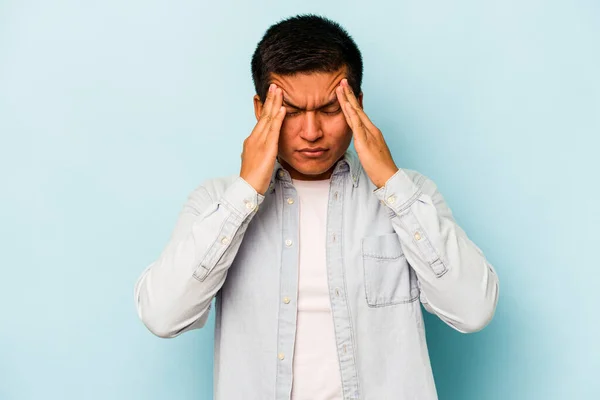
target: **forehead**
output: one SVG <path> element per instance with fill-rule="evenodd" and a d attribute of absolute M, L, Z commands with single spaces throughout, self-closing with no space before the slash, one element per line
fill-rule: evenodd
<path fill-rule="evenodd" d="M 285 100 L 300 106 L 315 105 L 320 102 L 325 102 L 335 98 L 335 89 L 339 84 L 342 79 L 347 77 L 346 68 L 345 66 L 333 72 L 321 72 L 299 73 L 292 75 L 285 75 L 271 74 L 270 82 L 282 88 Z"/>

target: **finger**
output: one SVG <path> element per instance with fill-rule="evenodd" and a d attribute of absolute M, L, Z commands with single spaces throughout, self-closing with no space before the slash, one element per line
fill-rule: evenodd
<path fill-rule="evenodd" d="M 269 141 L 273 140 L 277 144 L 279 140 L 280 133 L 282 124 L 286 114 L 286 108 L 280 105 L 276 113 L 273 117 L 271 124 L 267 132 L 266 136 L 266 140 Z"/>
<path fill-rule="evenodd" d="M 341 81 L 341 85 L 348 100 L 352 106 L 363 122 L 363 124 L 367 126 L 371 129 L 375 127 L 363 110 L 346 78 Z"/>
<path fill-rule="evenodd" d="M 274 92 L 271 108 L 271 116 L 274 117 L 279 113 L 279 110 L 282 105 L 283 101 L 283 90 L 280 88 L 276 86 Z"/>
<path fill-rule="evenodd" d="M 349 101 L 347 95 L 342 86 L 338 86 L 336 93 L 338 97 L 338 101 L 341 107 L 345 117 L 347 123 L 352 130 L 355 138 L 355 140 L 359 140 L 366 139 L 367 133 L 363 124 L 359 116 L 358 117 L 356 112 Z"/>
<path fill-rule="evenodd" d="M 273 114 L 271 116 L 271 121 L 269 126 L 265 130 L 265 140 L 267 144 L 272 144 L 276 150 L 278 147 L 279 140 L 282 124 L 286 114 L 286 108 L 282 104 L 282 100 L 283 94 L 282 89 L 278 88 L 276 91 L 276 97 L 274 100 Z"/>
<path fill-rule="evenodd" d="M 340 83 L 348 100 L 352 105 L 354 107 L 358 109 L 361 109 L 360 105 L 353 92 L 353 91 L 348 82 L 347 79 L 343 79 Z"/>
<path fill-rule="evenodd" d="M 276 85 L 272 83 L 269 87 L 267 92 L 267 96 L 263 104 L 261 116 L 259 123 L 265 124 L 269 122 L 269 118 L 271 114 L 272 110 L 273 101 L 276 93 Z"/>
<path fill-rule="evenodd" d="M 280 111 L 282 104 L 282 98 L 283 96 L 282 89 L 275 86 L 275 88 L 272 94 L 272 97 L 270 101 L 270 105 L 269 114 L 265 116 L 265 123 L 262 127 L 262 132 L 265 137 L 265 141 L 275 119 L 278 115 Z"/>
<path fill-rule="evenodd" d="M 344 113 L 350 121 L 350 126 L 354 134 L 355 140 L 366 140 L 368 132 L 362 120 L 356 111 L 352 106 L 350 102 L 346 101 L 343 104 Z"/>
<path fill-rule="evenodd" d="M 338 86 L 336 89 L 336 93 L 338 101 L 342 110 L 344 114 L 344 116 L 348 125 L 352 128 L 352 122 L 350 118 L 350 116 L 347 111 L 345 105 L 348 101 L 345 93 L 342 86 Z"/>
<path fill-rule="evenodd" d="M 276 102 L 277 92 L 279 90 L 275 84 L 271 84 L 268 90 L 266 98 L 261 111 L 261 116 L 254 129 L 252 134 L 265 138 L 273 119 L 273 114 L 274 102 Z"/>

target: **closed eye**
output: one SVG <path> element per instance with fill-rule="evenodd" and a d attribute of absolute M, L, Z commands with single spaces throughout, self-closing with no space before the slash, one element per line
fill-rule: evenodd
<path fill-rule="evenodd" d="M 331 116 L 339 114 L 342 110 L 336 99 L 328 104 L 324 105 L 316 110 L 321 113 L 326 115 Z M 284 103 L 288 108 L 286 112 L 286 117 L 292 117 L 297 116 L 306 111 L 302 109 L 298 108 L 284 102 Z"/>
<path fill-rule="evenodd" d="M 299 115 L 302 112 L 295 110 L 297 111 L 287 111 L 286 116 L 293 116 L 291 117 Z"/>
<path fill-rule="evenodd" d="M 334 110 L 326 110 L 328 111 L 323 110 L 322 112 L 327 115 L 334 115 L 338 114 L 341 110 L 341 107 Z"/>

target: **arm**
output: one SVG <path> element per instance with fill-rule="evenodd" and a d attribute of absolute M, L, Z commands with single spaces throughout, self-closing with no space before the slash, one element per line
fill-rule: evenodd
<path fill-rule="evenodd" d="M 460 332 L 474 332 L 483 328 L 491 319 L 495 310 L 499 287 L 497 275 L 480 250 L 467 236 L 454 220 L 451 211 L 432 181 L 422 176 L 417 176 L 414 182 L 405 172 L 396 166 L 382 133 L 370 120 L 362 108 L 362 93 L 357 99 L 346 79 L 342 79 L 336 92 L 347 122 L 352 129 L 355 147 L 365 172 L 378 189 L 373 193 L 391 209 L 393 227 L 398 236 L 407 259 L 417 275 L 421 291 L 421 301 L 427 310 L 437 315 L 448 324 Z"/>
<path fill-rule="evenodd" d="M 499 291 L 499 281 L 493 267 L 486 259 L 483 253 L 468 237 L 454 219 L 451 211 L 434 183 L 423 175 L 416 175 L 413 181 L 404 170 L 400 169 L 382 187 L 374 191 L 375 195 L 390 208 L 394 230 L 398 235 L 408 262 L 416 272 L 421 290 L 421 300 L 427 311 L 435 314 L 456 330 L 465 333 L 479 331 L 487 325 L 494 315 Z"/>
<path fill-rule="evenodd" d="M 244 142 L 240 174 L 219 199 L 212 199 L 206 189 L 201 186 L 191 194 L 180 215 L 170 241 L 158 259 L 145 270 L 135 285 L 135 298 L 138 315 L 151 332 L 161 337 L 174 337 L 188 330 L 202 328 L 207 320 L 212 300 L 224 283 L 229 269 L 239 249 L 248 225 L 262 202 L 271 179 L 278 151 L 278 144 L 281 126 L 285 115 L 285 109 L 282 105 L 282 90 L 271 84 L 264 105 L 260 103 L 256 126 Z"/>
<path fill-rule="evenodd" d="M 207 320 L 212 300 L 225 281 L 227 273 L 239 248 L 249 223 L 264 199 L 258 192 L 239 176 L 226 190 L 220 199 L 212 200 L 204 186 L 198 187 L 189 197 L 181 212 L 169 242 L 156 261 L 146 268 L 135 285 L 135 299 L 138 316 L 152 333 L 160 337 L 171 338 L 189 330 L 202 328 Z"/>

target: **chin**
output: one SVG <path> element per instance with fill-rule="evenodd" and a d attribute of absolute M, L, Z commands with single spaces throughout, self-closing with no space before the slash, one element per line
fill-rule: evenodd
<path fill-rule="evenodd" d="M 324 157 L 316 159 L 304 159 L 300 154 L 288 154 L 288 157 L 281 157 L 286 164 L 298 173 L 307 178 L 311 177 L 316 178 L 320 175 L 326 174 L 335 164 L 339 157 L 335 157 L 331 154 L 326 154 Z"/>
<path fill-rule="evenodd" d="M 331 167 L 330 165 L 329 167 L 311 168 L 305 168 L 299 167 L 294 169 L 304 175 L 311 176 L 315 176 L 320 175 L 328 171 Z"/>
<path fill-rule="evenodd" d="M 297 163 L 291 164 L 291 167 L 295 169 L 298 172 L 304 175 L 309 176 L 316 176 L 321 175 L 325 173 L 331 169 L 334 165 L 328 160 L 324 160 L 319 162 L 301 163 Z"/>

